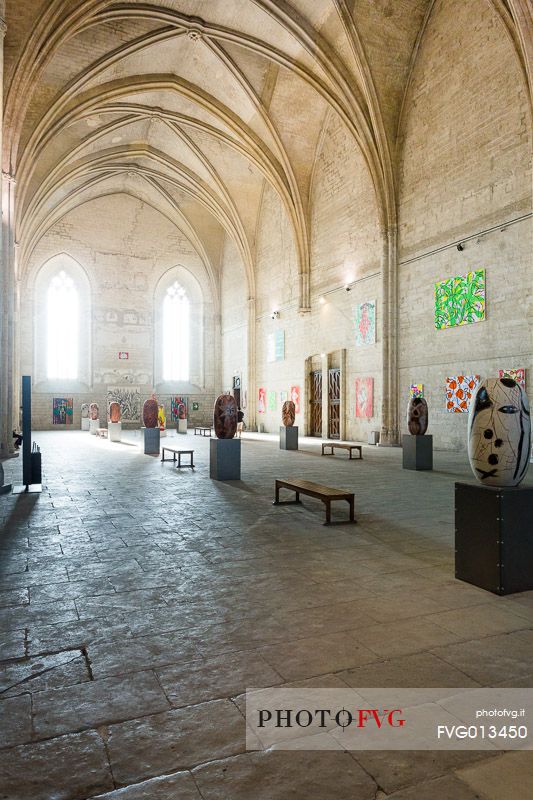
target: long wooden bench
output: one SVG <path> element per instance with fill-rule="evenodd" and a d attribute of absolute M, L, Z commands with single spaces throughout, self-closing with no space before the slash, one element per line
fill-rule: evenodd
<path fill-rule="evenodd" d="M 195 426 L 194 429 L 194 435 L 198 435 L 207 436 L 211 437 L 212 433 L 212 427 L 210 426 Z"/>
<path fill-rule="evenodd" d="M 98 428 L 96 432 L 96 436 L 103 438 L 108 438 L 108 429 L 106 428 Z"/>
<path fill-rule="evenodd" d="M 357 444 L 349 443 L 344 443 L 332 441 L 322 443 L 322 455 L 334 455 L 334 449 L 341 449 L 349 451 L 349 460 L 352 460 L 352 454 L 354 450 L 358 451 L 359 455 L 358 460 L 363 458 L 362 453 L 362 446 Z M 326 454 L 325 448 L 330 448 L 331 452 Z"/>
<path fill-rule="evenodd" d="M 194 465 L 193 460 L 194 450 L 187 450 L 173 447 L 169 446 L 162 447 L 161 462 L 171 461 L 175 464 L 177 468 L 185 467 L 189 467 L 194 469 Z M 188 455 L 190 458 L 190 463 L 182 464 L 181 461 L 181 455 Z M 173 454 L 173 458 L 165 458 L 165 451 L 171 452 Z"/>
<path fill-rule="evenodd" d="M 309 481 L 298 479 L 291 479 L 283 480 L 275 479 L 275 498 L 274 505 L 289 504 L 300 504 L 300 493 L 320 500 L 324 503 L 326 512 L 326 520 L 325 525 L 331 524 L 331 503 L 336 500 L 344 500 L 348 502 L 349 506 L 349 523 L 356 523 L 354 515 L 354 493 L 352 493 L 318 484 Z M 295 500 L 291 501 L 280 501 L 279 496 L 279 492 L 282 487 L 295 492 Z"/>

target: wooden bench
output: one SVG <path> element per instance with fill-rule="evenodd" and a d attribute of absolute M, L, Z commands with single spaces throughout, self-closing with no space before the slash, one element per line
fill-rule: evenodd
<path fill-rule="evenodd" d="M 197 434 L 211 437 L 212 433 L 212 427 L 210 426 L 195 426 L 194 429 L 194 435 L 198 435 Z"/>
<path fill-rule="evenodd" d="M 274 505 L 300 503 L 300 493 L 320 500 L 324 503 L 326 512 L 326 520 L 325 525 L 331 524 L 331 502 L 335 500 L 347 500 L 350 509 L 349 518 L 349 523 L 356 523 L 354 516 L 354 493 L 344 491 L 314 483 L 309 481 L 298 479 L 292 479 L 282 480 L 276 479 L 275 484 L 275 498 Z M 279 501 L 279 492 L 282 487 L 295 492 L 296 496 L 294 501 Z"/>
<path fill-rule="evenodd" d="M 349 451 L 349 460 L 352 460 L 352 454 L 354 450 L 358 451 L 359 455 L 358 460 L 363 458 L 362 453 L 362 446 L 360 445 L 349 443 L 343 443 L 332 441 L 322 443 L 322 455 L 334 455 L 334 449 L 341 449 Z M 325 448 L 330 448 L 331 452 L 326 454 Z"/>
<path fill-rule="evenodd" d="M 106 428 L 101 428 L 97 429 L 96 434 L 99 437 L 104 438 L 108 438 L 108 429 Z"/>
<path fill-rule="evenodd" d="M 162 449 L 161 460 L 163 462 L 167 461 L 171 461 L 176 464 L 177 468 L 185 467 L 189 467 L 194 469 L 194 465 L 193 460 L 194 450 L 186 450 L 168 446 L 164 446 Z M 190 463 L 182 464 L 181 461 L 181 455 L 188 455 L 190 458 Z M 165 451 L 171 452 L 173 455 L 173 459 L 165 458 Z"/>

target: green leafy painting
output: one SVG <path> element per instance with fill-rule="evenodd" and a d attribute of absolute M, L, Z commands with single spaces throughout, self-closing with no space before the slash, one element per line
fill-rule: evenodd
<path fill-rule="evenodd" d="M 457 276 L 435 284 L 435 326 L 438 330 L 456 326 L 479 322 L 485 319 L 485 270 L 470 271 L 466 276 Z"/>

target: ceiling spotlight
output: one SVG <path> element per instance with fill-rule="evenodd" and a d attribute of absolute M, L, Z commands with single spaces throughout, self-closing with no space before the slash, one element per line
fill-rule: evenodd
<path fill-rule="evenodd" d="M 461 241 L 457 246 L 457 250 L 459 251 L 463 251 L 464 249 L 464 245 Z"/>
<path fill-rule="evenodd" d="M 324 297 L 322 295 L 319 299 L 319 303 L 323 305 L 326 302 Z"/>
<path fill-rule="evenodd" d="M 279 319 L 280 317 L 280 312 L 276 310 L 274 312 L 273 310 L 271 317 L 274 321 L 274 319 Z"/>
<path fill-rule="evenodd" d="M 345 287 L 346 292 L 352 291 L 351 290 L 351 286 L 348 284 L 346 284 Z"/>

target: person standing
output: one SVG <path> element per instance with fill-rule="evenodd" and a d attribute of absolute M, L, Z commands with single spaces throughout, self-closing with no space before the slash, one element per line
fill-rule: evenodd
<path fill-rule="evenodd" d="M 244 413 L 240 407 L 239 405 L 237 415 L 237 434 L 238 438 L 242 438 L 242 434 L 244 426 Z"/>

